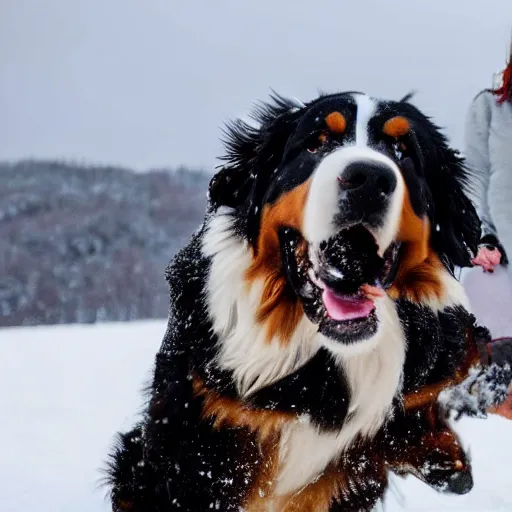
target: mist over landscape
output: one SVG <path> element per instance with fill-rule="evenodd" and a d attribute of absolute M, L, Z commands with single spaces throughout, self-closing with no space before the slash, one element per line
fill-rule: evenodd
<path fill-rule="evenodd" d="M 204 172 L 183 168 L 174 171 L 156 170 L 140 173 L 117 167 L 86 166 L 52 161 L 24 161 L 16 164 L 0 164 L 0 239 L 2 243 L 2 257 L 0 261 L 0 326 L 117 321 L 165 317 L 168 311 L 168 292 L 163 271 L 171 258 L 203 220 L 209 176 Z"/>
<path fill-rule="evenodd" d="M 412 90 L 418 91 L 413 100 L 443 127 L 455 146 L 462 149 L 464 116 L 469 103 L 478 91 L 491 85 L 493 75 L 505 62 L 512 20 L 512 1 L 497 0 L 490 5 L 477 0 L 462 2 L 389 0 L 385 2 L 325 0 L 320 4 L 300 0 L 292 3 L 264 0 L 244 3 L 228 0 L 183 3 L 169 0 L 91 0 L 84 2 L 61 0 L 4 0 L 0 6 L 0 163 L 0 209 L 0 234 L 3 257 L 0 261 L 0 325 L 63 323 L 160 317 L 167 315 L 167 290 L 163 275 L 166 264 L 202 220 L 207 183 L 222 152 L 222 127 L 229 118 L 246 115 L 255 101 L 267 99 L 270 89 L 308 101 L 320 91 L 361 90 L 382 97 L 397 99 Z M 180 169 L 180 173 L 147 169 Z"/>

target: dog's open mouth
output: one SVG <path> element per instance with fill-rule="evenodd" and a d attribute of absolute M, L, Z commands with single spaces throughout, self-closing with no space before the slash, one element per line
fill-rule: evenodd
<path fill-rule="evenodd" d="M 376 301 L 385 295 L 385 290 L 392 282 L 396 274 L 400 245 L 395 243 L 388 248 L 382 258 L 378 253 L 378 246 L 372 234 L 362 224 L 341 231 L 333 237 L 316 248 L 311 248 L 298 231 L 284 227 L 280 233 L 281 247 L 285 269 L 289 282 L 295 293 L 301 300 L 306 314 L 312 322 L 319 326 L 319 331 L 330 338 L 347 343 L 361 340 L 377 332 L 378 320 L 376 313 Z"/>

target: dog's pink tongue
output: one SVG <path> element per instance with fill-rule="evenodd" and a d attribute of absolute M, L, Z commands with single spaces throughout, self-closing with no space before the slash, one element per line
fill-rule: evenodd
<path fill-rule="evenodd" d="M 322 299 L 327 312 L 330 318 L 337 321 L 342 321 L 366 317 L 372 312 L 375 307 L 373 301 L 363 296 L 347 297 L 338 295 L 328 288 L 324 288 L 322 295 Z"/>

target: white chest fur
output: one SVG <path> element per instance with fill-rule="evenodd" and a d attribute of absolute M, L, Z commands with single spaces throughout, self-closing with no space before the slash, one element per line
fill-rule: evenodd
<path fill-rule="evenodd" d="M 373 437 L 390 414 L 393 400 L 400 389 L 406 348 L 402 329 L 393 302 L 388 298 L 378 304 L 380 322 L 379 329 L 373 339 L 367 341 L 369 350 L 360 350 L 356 347 L 341 347 L 336 350 L 332 343 L 321 343 L 330 347 L 348 381 L 351 393 L 348 417 L 343 426 L 338 432 L 320 432 L 307 417 L 302 418 L 296 423 L 286 427 L 282 434 L 280 450 L 280 470 L 277 483 L 276 493 L 281 495 L 296 491 L 312 481 L 358 437 Z"/>
<path fill-rule="evenodd" d="M 255 320 L 255 312 L 261 296 L 261 287 L 256 283 L 247 291 L 244 275 L 251 261 L 251 254 L 246 244 L 234 234 L 233 220 L 228 208 L 221 210 L 211 221 L 203 244 L 203 253 L 212 258 L 206 296 L 213 327 L 221 345 L 219 365 L 232 371 L 240 394 L 246 395 L 284 377 L 302 366 L 322 346 L 328 349 L 347 379 L 350 390 L 349 415 L 339 432 L 321 432 L 305 417 L 286 427 L 282 432 L 280 450 L 280 467 L 276 490 L 281 495 L 296 491 L 313 480 L 358 437 L 371 437 L 377 432 L 389 414 L 393 400 L 400 388 L 406 346 L 401 326 L 393 301 L 387 297 L 375 301 L 380 328 L 373 337 L 363 342 L 348 346 L 329 340 L 316 332 L 317 328 L 304 315 L 287 347 L 281 345 L 278 340 L 266 341 L 262 327 Z"/>

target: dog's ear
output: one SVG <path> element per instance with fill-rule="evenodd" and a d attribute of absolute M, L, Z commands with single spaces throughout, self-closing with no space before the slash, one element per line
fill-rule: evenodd
<path fill-rule="evenodd" d="M 463 161 L 458 152 L 448 147 L 444 137 L 437 131 L 437 137 L 433 140 L 432 151 L 433 161 L 427 162 L 428 168 L 426 176 L 432 195 L 432 245 L 434 249 L 445 261 L 450 267 L 457 266 L 462 267 L 471 266 L 471 259 L 476 254 L 481 235 L 481 226 L 479 218 L 471 201 L 466 193 L 468 181 L 468 173 Z"/>
<path fill-rule="evenodd" d="M 454 266 L 462 267 L 471 266 L 471 259 L 476 254 L 481 235 L 481 223 L 474 207 L 467 194 L 469 175 L 460 153 L 450 147 L 446 138 L 438 127 L 416 107 L 409 102 L 407 97 L 400 101 L 400 107 L 413 122 L 415 126 L 414 135 L 415 142 L 419 147 L 421 166 L 430 192 L 428 212 L 431 223 L 431 245 L 447 266 L 453 269 Z"/>
<path fill-rule="evenodd" d="M 209 184 L 208 199 L 211 206 L 214 210 L 222 206 L 227 206 L 233 208 L 237 208 L 246 201 L 250 193 L 254 179 L 242 169 L 235 167 L 228 166 L 222 168 L 214 175 Z"/>
<path fill-rule="evenodd" d="M 225 154 L 221 159 L 225 164 L 211 180 L 209 188 L 209 197 L 212 207 L 227 206 L 235 208 L 245 205 L 248 211 L 262 198 L 258 197 L 266 191 L 270 177 L 281 161 L 287 141 L 294 131 L 300 115 L 300 110 L 305 106 L 295 101 L 273 94 L 269 103 L 258 104 L 250 114 L 251 123 L 238 119 L 227 125 L 224 132 L 225 136 L 223 141 L 226 150 Z"/>

